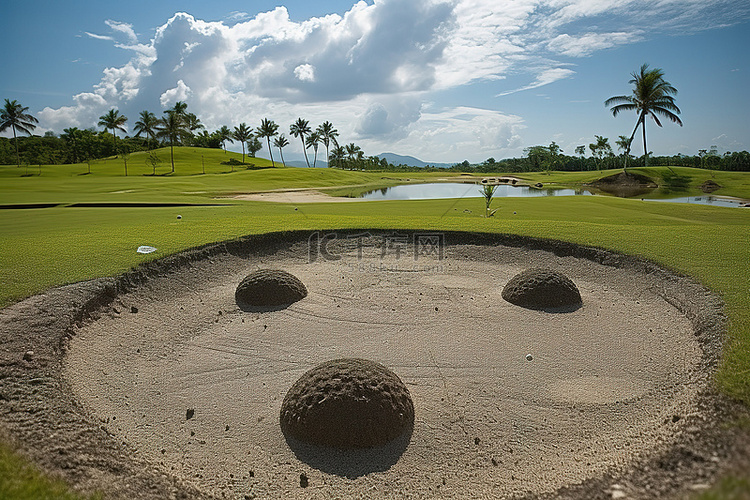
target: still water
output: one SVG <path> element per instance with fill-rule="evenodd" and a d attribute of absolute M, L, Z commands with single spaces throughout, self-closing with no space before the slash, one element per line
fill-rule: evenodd
<path fill-rule="evenodd" d="M 417 200 L 474 197 L 481 197 L 482 186 L 478 184 L 464 183 L 427 183 L 421 184 L 401 185 L 372 191 L 365 193 L 360 197 L 370 200 Z M 593 194 L 584 190 L 577 191 L 572 189 L 541 189 L 526 187 L 516 187 L 508 185 L 498 185 L 493 197 L 531 197 L 589 195 Z"/>
<path fill-rule="evenodd" d="M 481 184 L 461 183 L 425 183 L 394 186 L 365 193 L 360 197 L 369 200 L 415 200 L 478 197 L 482 197 L 482 188 Z M 494 197 L 540 197 L 563 196 L 590 196 L 595 194 L 585 189 L 576 190 L 568 189 L 537 188 L 522 186 L 498 185 L 495 192 Z M 733 198 L 705 195 L 690 197 L 679 197 L 664 199 L 644 199 L 644 201 L 683 203 L 708 205 L 726 207 L 740 207 L 747 205 L 746 201 Z"/>

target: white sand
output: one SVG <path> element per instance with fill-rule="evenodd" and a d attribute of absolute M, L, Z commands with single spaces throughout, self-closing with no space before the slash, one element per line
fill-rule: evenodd
<path fill-rule="evenodd" d="M 656 293 L 660 286 L 648 276 L 549 253 L 501 247 L 454 246 L 443 261 L 390 255 L 382 262 L 369 252 L 361 263 L 352 252 L 337 261 L 306 262 L 306 249 L 249 259 L 228 256 L 205 261 L 160 278 L 118 299 L 118 311 L 79 329 L 66 358 L 65 375 L 78 399 L 115 437 L 133 446 L 142 457 L 208 493 L 229 498 L 362 498 L 385 497 L 496 498 L 523 493 L 546 493 L 626 466 L 671 444 L 675 436 L 665 420 L 692 412 L 696 394 L 708 382 L 698 371 L 701 351 L 689 321 Z M 293 453 L 279 429 L 278 415 L 285 392 L 304 371 L 327 359 L 361 356 L 384 364 L 402 377 L 413 397 L 416 418 L 413 434 L 406 450 L 348 454 L 346 460 L 312 461 Z M 523 309 L 501 299 L 502 286 L 521 269 L 542 266 L 564 272 L 578 285 L 585 305 L 577 311 L 557 314 Z M 261 267 L 285 269 L 301 279 L 310 295 L 286 310 L 263 313 L 242 313 L 234 303 L 234 288 L 247 273 Z M 300 473 L 309 477 L 309 487 L 300 488 Z M 186 409 L 195 409 L 193 418 L 186 420 Z"/>

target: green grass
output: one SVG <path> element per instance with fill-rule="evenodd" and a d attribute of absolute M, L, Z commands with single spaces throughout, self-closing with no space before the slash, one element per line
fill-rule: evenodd
<path fill-rule="evenodd" d="M 46 476 L 33 465 L 14 452 L 6 445 L 0 442 L 0 498 L 10 500 L 67 500 L 100 499 L 101 495 L 84 496 L 71 492 L 67 484 L 59 480 L 52 479 Z"/>
<path fill-rule="evenodd" d="M 697 496 L 695 500 L 750 500 L 750 478 L 733 477 L 724 478 L 716 485 L 708 491 L 704 492 Z"/>
<path fill-rule="evenodd" d="M 292 204 L 233 201 L 228 207 L 139 208 L 56 208 L 0 211 L 0 307 L 55 285 L 120 273 L 139 263 L 206 243 L 270 231 L 289 230 L 321 230 L 337 228 L 381 228 L 426 229 L 509 233 L 562 240 L 602 247 L 644 257 L 693 276 L 724 298 L 730 318 L 724 356 L 716 378 L 717 387 L 728 395 L 750 405 L 750 244 L 750 210 L 679 204 L 661 204 L 606 197 L 495 198 L 491 207 L 499 209 L 494 218 L 483 218 L 483 199 L 360 202 L 356 203 Z M 435 179 L 436 175 L 384 175 L 380 173 L 346 172 L 324 169 L 269 169 L 202 175 L 196 171 L 203 168 L 195 156 L 210 150 L 181 150 L 184 173 L 160 177 L 132 176 L 127 178 L 112 170 L 119 160 L 108 160 L 101 163 L 102 174 L 79 176 L 75 170 L 81 166 L 43 167 L 41 177 L 20 177 L 16 167 L 0 167 L 0 204 L 43 202 L 66 203 L 88 201 L 205 203 L 215 196 L 241 192 L 291 188 L 398 183 L 398 179 Z M 716 173 L 715 179 L 730 194 L 741 196 L 750 183 L 750 174 Z M 583 182 L 588 172 L 524 175 L 533 182 Z M 691 177 L 691 186 L 711 172 L 675 168 L 679 175 Z M 14 455 L 0 449 L 0 482 Z M 156 254 L 140 255 L 134 250 L 142 244 L 158 247 Z M 214 158 L 232 155 L 213 151 Z M 743 478 L 737 484 L 748 485 Z"/>

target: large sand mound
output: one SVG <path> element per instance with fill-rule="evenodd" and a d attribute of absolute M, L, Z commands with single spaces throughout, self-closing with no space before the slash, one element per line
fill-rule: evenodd
<path fill-rule="evenodd" d="M 584 483 L 572 496 L 589 497 L 608 488 L 607 477 L 625 476 L 645 482 L 655 474 L 643 472 L 650 459 L 667 457 L 686 442 L 690 427 L 712 421 L 705 404 L 711 369 L 717 360 L 721 325 L 719 303 L 696 284 L 634 259 L 563 244 L 457 233 L 444 235 L 449 245 L 431 252 L 385 237 L 328 240 L 324 253 L 309 253 L 307 235 L 294 235 L 288 243 L 274 236 L 223 245 L 171 259 L 115 281 L 100 280 L 98 298 L 84 307 L 96 318 L 73 327 L 64 362 L 60 393 L 73 396 L 71 413 L 95 428 L 103 457 L 98 464 L 79 465 L 81 479 L 127 498 L 141 477 L 155 477 L 154 499 L 170 490 L 239 498 L 415 497 L 474 498 L 553 494 L 560 489 Z M 362 357 L 386 365 L 401 377 L 413 399 L 414 421 L 410 441 L 333 456 L 312 447 L 290 448 L 278 424 L 283 397 L 301 375 L 325 360 Z M 502 286 L 529 266 L 556 270 L 576 281 L 584 306 L 563 315 L 520 308 L 501 299 Z M 251 271 L 267 267 L 289 271 L 307 285 L 308 296 L 282 310 L 249 313 L 238 309 L 233 296 L 237 283 Z M 42 306 L 21 303 L 11 313 Z M 133 451 L 120 456 L 109 448 Z M 68 448 L 82 445 L 63 440 Z"/>

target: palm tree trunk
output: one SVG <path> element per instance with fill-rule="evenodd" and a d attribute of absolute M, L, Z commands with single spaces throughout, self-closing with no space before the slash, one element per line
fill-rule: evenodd
<path fill-rule="evenodd" d="M 175 169 L 174 162 L 173 145 L 173 141 L 170 141 L 170 145 L 171 161 L 171 171 L 173 174 Z"/>
<path fill-rule="evenodd" d="M 303 151 L 305 158 L 308 169 L 309 167 L 310 169 L 310 165 L 308 157 L 306 151 L 305 143 L 304 139 L 304 135 L 300 134 L 301 141 L 302 141 Z"/>
<path fill-rule="evenodd" d="M 644 151 L 645 167 L 648 167 L 648 152 L 646 138 L 645 116 L 645 114 L 642 121 L 642 134 L 644 147 Z"/>
<path fill-rule="evenodd" d="M 283 156 L 283 151 L 281 147 L 279 148 L 280 152 L 280 154 L 282 161 L 282 165 L 283 163 L 284 167 L 286 166 L 285 163 Z"/>
<path fill-rule="evenodd" d="M 275 164 L 273 159 L 272 150 L 270 143 L 270 136 L 267 136 L 267 146 L 268 144 L 270 158 L 272 162 L 272 166 L 275 167 Z"/>
<path fill-rule="evenodd" d="M 18 148 L 18 140 L 17 138 L 15 126 L 12 125 L 11 128 L 13 129 L 14 139 L 15 148 L 17 160 L 17 167 L 20 168 L 20 158 Z"/>

